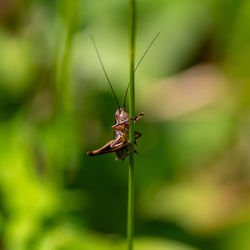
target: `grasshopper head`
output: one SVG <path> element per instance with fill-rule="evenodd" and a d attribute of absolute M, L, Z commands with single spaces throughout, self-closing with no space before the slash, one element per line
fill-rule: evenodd
<path fill-rule="evenodd" d="M 126 120 L 129 120 L 129 115 L 125 108 L 121 108 L 117 110 L 115 114 L 115 118 L 117 123 L 120 123 Z"/>

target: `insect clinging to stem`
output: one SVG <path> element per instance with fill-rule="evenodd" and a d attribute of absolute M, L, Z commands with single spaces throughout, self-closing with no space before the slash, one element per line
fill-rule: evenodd
<path fill-rule="evenodd" d="M 126 109 L 126 99 L 130 83 L 128 83 L 124 98 L 123 107 L 120 107 L 118 100 L 116 96 L 110 80 L 105 69 L 99 52 L 95 41 L 92 35 L 90 35 L 92 41 L 97 55 L 103 71 L 110 87 L 114 97 L 116 103 L 118 108 L 115 114 L 115 119 L 116 123 L 111 127 L 114 131 L 114 139 L 108 142 L 100 148 L 86 153 L 90 156 L 94 156 L 103 154 L 108 153 L 115 152 L 117 156 L 116 159 L 119 159 L 123 160 L 130 154 L 129 149 L 130 151 L 130 144 L 132 143 L 136 144 L 136 140 L 141 136 L 141 133 L 135 131 L 135 142 L 129 142 L 129 121 L 132 120 L 135 122 L 142 118 L 144 114 L 142 111 L 138 116 L 134 117 L 130 117 Z M 139 61 L 134 70 L 134 73 L 141 63 L 147 53 L 157 38 L 160 32 L 158 32 L 145 51 Z"/>

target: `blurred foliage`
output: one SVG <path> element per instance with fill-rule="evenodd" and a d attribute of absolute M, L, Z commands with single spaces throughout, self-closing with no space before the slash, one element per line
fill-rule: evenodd
<path fill-rule="evenodd" d="M 1 0 L 0 5 L 0 224 L 0 249 L 15 250 L 29 249 L 46 250 L 55 249 L 118 250 L 125 249 L 126 240 L 127 178 L 127 161 L 121 162 L 114 161 L 115 156 L 111 154 L 89 159 L 85 153 L 102 145 L 112 138 L 112 127 L 116 107 L 110 90 L 102 72 L 88 34 L 93 34 L 97 42 L 105 65 L 119 99 L 123 99 L 128 79 L 128 13 L 126 1 L 105 0 L 101 1 L 81 0 L 70 1 L 12 0 Z M 136 235 L 135 250 L 187 250 L 191 249 L 238 250 L 250 249 L 250 169 L 249 149 L 250 145 L 250 77 L 249 72 L 250 44 L 250 0 L 214 0 L 175 0 L 138 0 L 138 25 L 136 55 L 137 61 L 155 34 L 160 30 L 160 36 L 138 70 L 136 76 L 136 103 L 138 112 L 145 111 L 145 117 L 137 124 L 137 128 L 143 135 L 138 142 L 138 154 L 136 158 Z"/>

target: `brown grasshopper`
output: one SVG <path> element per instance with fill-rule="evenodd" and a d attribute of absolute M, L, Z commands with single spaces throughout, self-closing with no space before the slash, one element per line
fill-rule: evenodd
<path fill-rule="evenodd" d="M 130 144 L 133 142 L 129 142 L 129 121 L 134 119 L 134 122 L 138 121 L 145 114 L 142 112 L 134 118 L 130 118 L 125 106 L 126 102 L 126 99 L 129 87 L 129 84 L 128 84 L 125 95 L 123 108 L 120 108 L 119 103 L 114 91 L 101 59 L 99 52 L 96 45 L 95 41 L 91 35 L 92 41 L 94 45 L 98 58 L 103 70 L 111 89 L 115 99 L 118 109 L 115 114 L 115 118 L 116 124 L 111 127 L 114 131 L 114 139 L 110 141 L 100 148 L 86 153 L 90 156 L 94 156 L 114 152 L 116 153 L 118 159 L 124 160 L 130 153 Z M 158 36 L 160 34 L 158 33 L 147 48 L 136 67 L 134 71 L 136 71 L 138 67 L 152 45 Z M 136 140 L 141 136 L 141 133 L 135 131 L 135 141 L 132 143 L 136 144 Z M 138 152 L 135 150 L 136 154 Z"/>
<path fill-rule="evenodd" d="M 104 146 L 96 150 L 86 153 L 90 156 L 93 156 L 112 152 L 116 152 L 117 158 L 118 159 L 124 160 L 129 154 L 129 145 L 130 143 L 128 139 L 129 133 L 129 120 L 131 120 L 128 113 L 125 108 L 120 108 L 116 111 L 115 116 L 116 124 L 112 126 L 112 129 L 114 129 L 114 139 L 105 144 Z M 134 122 L 138 121 L 144 114 L 143 112 L 138 115 L 138 116 L 134 118 Z M 139 132 L 135 131 L 135 142 L 133 143 L 136 143 L 136 139 L 138 139 L 141 135 Z"/>

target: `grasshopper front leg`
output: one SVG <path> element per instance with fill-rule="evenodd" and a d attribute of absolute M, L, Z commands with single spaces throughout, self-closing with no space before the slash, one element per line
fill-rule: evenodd
<path fill-rule="evenodd" d="M 126 125 L 129 121 L 130 120 L 134 120 L 134 122 L 136 122 L 144 116 L 144 112 L 141 112 L 139 115 L 134 118 L 130 118 L 129 120 L 124 120 L 123 122 L 116 124 L 112 126 L 112 129 L 118 130 L 122 130 L 124 129 L 124 125 Z"/>
<path fill-rule="evenodd" d="M 135 122 L 142 118 L 143 115 L 144 117 L 144 112 L 141 112 L 139 115 L 134 118 L 134 120 Z"/>

